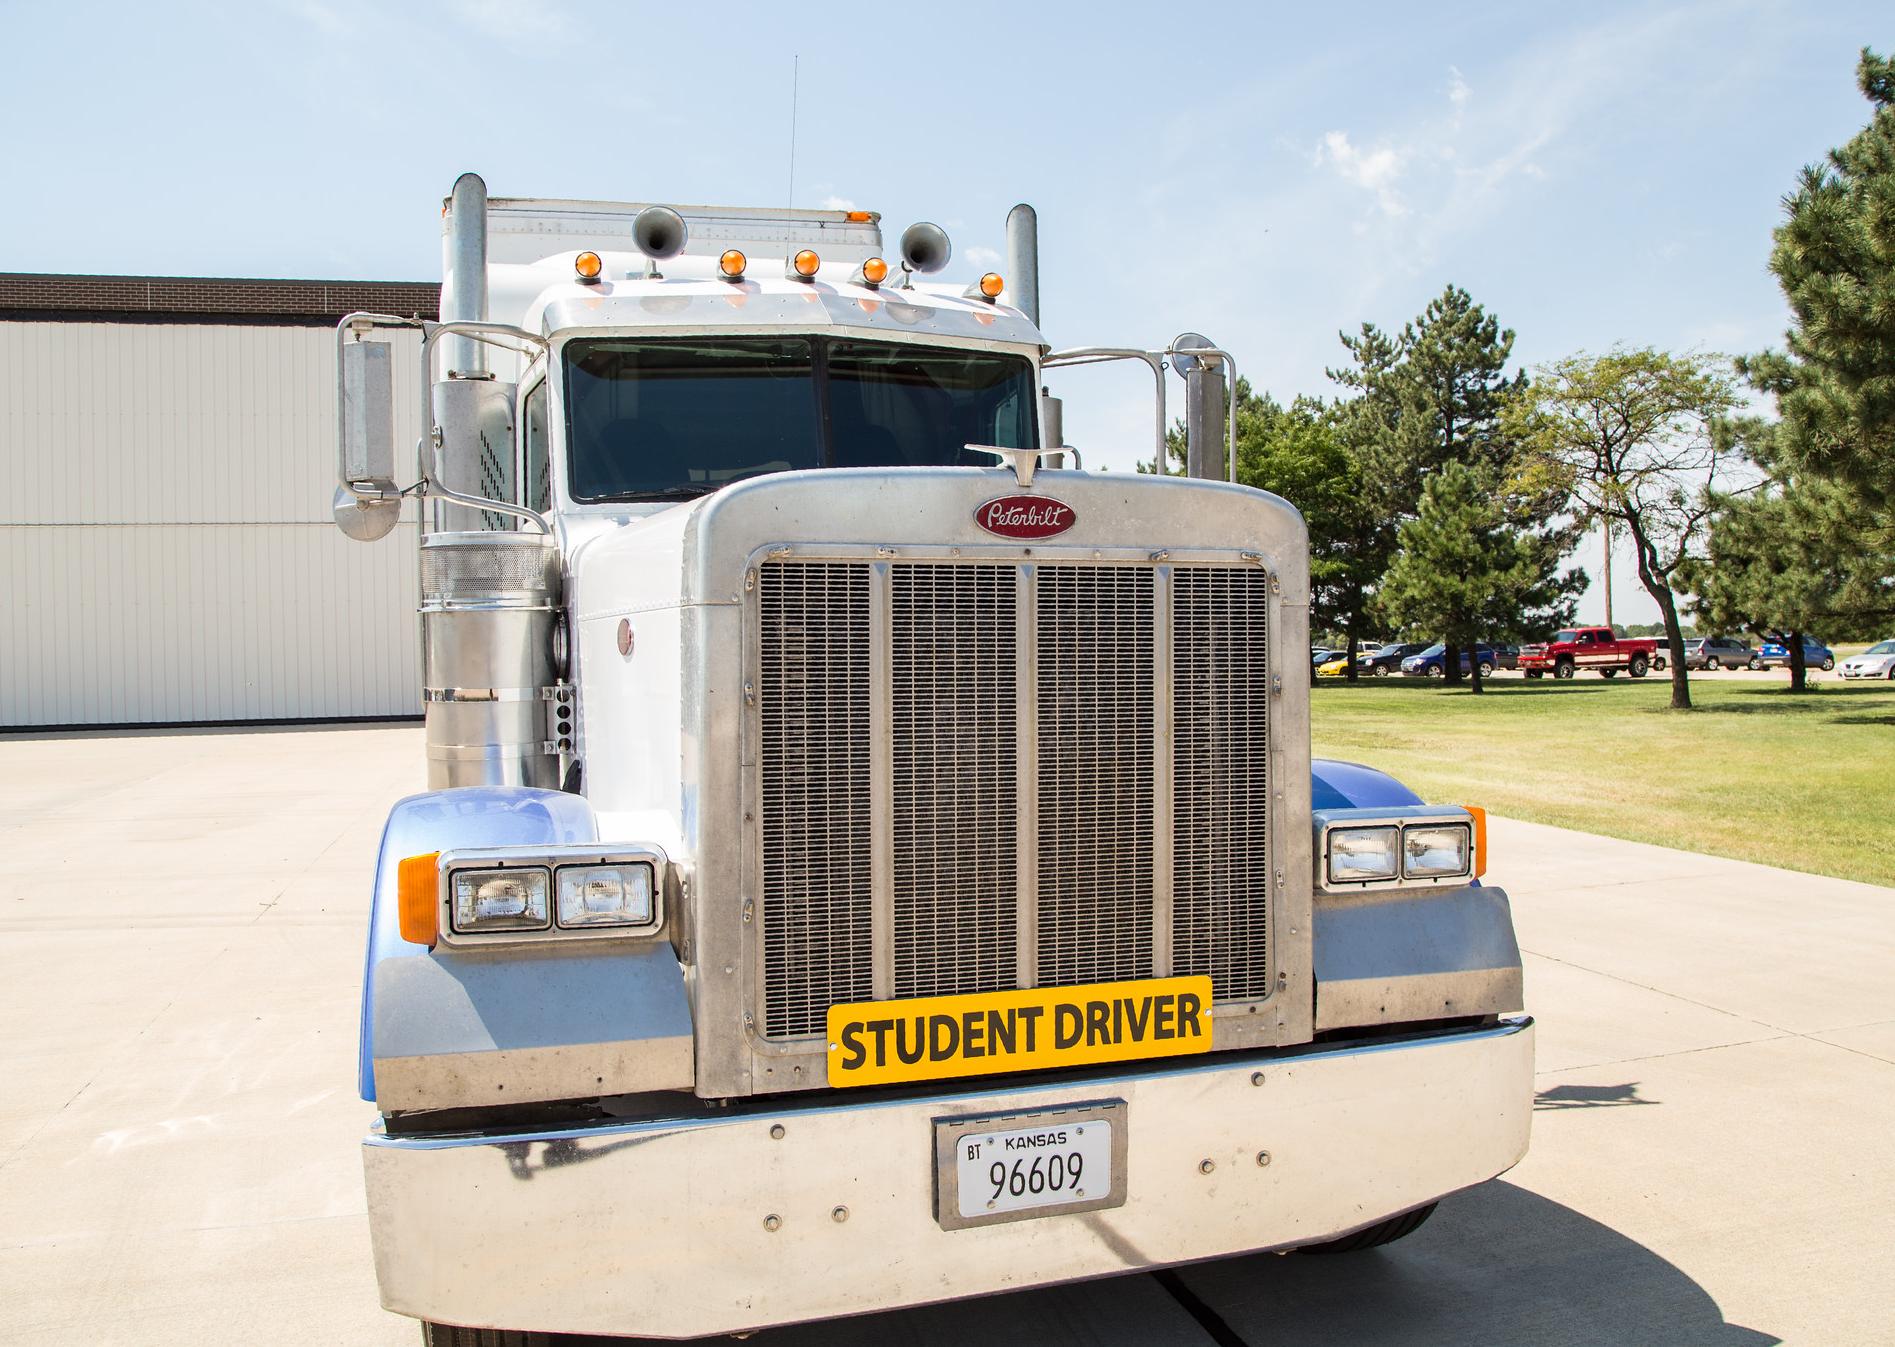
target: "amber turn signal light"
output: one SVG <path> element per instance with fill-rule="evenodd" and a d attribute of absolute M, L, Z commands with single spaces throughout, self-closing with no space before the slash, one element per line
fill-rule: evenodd
<path fill-rule="evenodd" d="M 871 285 L 880 285 L 887 277 L 889 273 L 889 266 L 885 259 L 878 257 L 871 257 L 862 264 L 862 276 L 864 281 Z"/>
<path fill-rule="evenodd" d="M 1486 873 L 1488 850 L 1487 827 L 1487 812 L 1484 807 L 1468 805 L 1463 806 L 1471 816 L 1473 822 L 1474 844 L 1474 854 L 1473 875 L 1478 878 Z"/>
<path fill-rule="evenodd" d="M 999 273 L 989 272 L 981 277 L 978 284 L 981 294 L 991 300 L 1001 294 L 1005 287 L 1004 279 Z"/>
<path fill-rule="evenodd" d="M 574 264 L 576 274 L 581 281 L 597 281 L 602 273 L 602 260 L 596 252 L 583 251 L 577 254 Z"/>
<path fill-rule="evenodd" d="M 399 861 L 397 878 L 399 926 L 401 937 L 410 943 L 432 947 L 437 943 L 439 932 L 439 885 L 438 868 L 439 852 L 406 857 Z"/>
<path fill-rule="evenodd" d="M 814 277 L 820 267 L 820 258 L 814 251 L 805 249 L 797 252 L 792 261 L 792 267 L 796 275 L 806 279 Z"/>
<path fill-rule="evenodd" d="M 741 279 L 746 269 L 747 263 L 746 255 L 741 250 L 732 249 L 722 252 L 719 261 L 719 270 L 726 279 Z"/>

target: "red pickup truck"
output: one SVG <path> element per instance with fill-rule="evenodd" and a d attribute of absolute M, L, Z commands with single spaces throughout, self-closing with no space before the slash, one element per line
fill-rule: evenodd
<path fill-rule="evenodd" d="M 1580 670 L 1595 670 L 1608 679 L 1624 669 L 1633 678 L 1643 678 L 1651 667 L 1658 642 L 1652 638 L 1620 638 L 1608 627 L 1583 627 L 1559 630 L 1549 642 L 1521 646 L 1517 667 L 1530 679 L 1538 679 L 1550 671 L 1555 678 L 1568 679 Z"/>

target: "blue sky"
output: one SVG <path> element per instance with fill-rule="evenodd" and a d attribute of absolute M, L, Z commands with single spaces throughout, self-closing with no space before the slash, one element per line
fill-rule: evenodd
<path fill-rule="evenodd" d="M 1851 72 L 1859 47 L 1895 48 L 1895 15 L 1886 4 L 1171 6 L 964 4 L 940 9 L 475 1 L 259 0 L 243 6 L 1 3 L 0 96 L 8 118 L 0 270 L 418 279 L 438 276 L 438 201 L 459 171 L 480 170 L 494 193 L 775 205 L 789 192 L 791 56 L 800 55 L 794 205 L 846 202 L 882 211 L 891 234 L 919 217 L 947 225 L 969 278 L 998 256 L 1007 207 L 1027 199 L 1041 211 L 1044 326 L 1054 344 L 1156 345 L 1193 328 L 1231 348 L 1247 376 L 1280 397 L 1334 394 L 1323 373 L 1342 355 L 1335 334 L 1367 320 L 1397 327 L 1452 281 L 1517 330 L 1516 355 L 1527 364 L 1618 342 L 1726 352 L 1775 343 L 1786 315 L 1765 265 L 1770 232 L 1797 171 L 1867 121 Z M 1150 408 L 1135 369 L 1062 374 L 1069 439 L 1117 469 L 1145 451 Z M 1614 615 L 1637 622 L 1653 611 L 1622 566 Z"/>

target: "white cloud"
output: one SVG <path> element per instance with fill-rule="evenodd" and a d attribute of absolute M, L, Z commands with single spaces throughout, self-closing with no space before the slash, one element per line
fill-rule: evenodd
<path fill-rule="evenodd" d="M 1473 91 L 1457 67 L 1450 66 L 1449 70 L 1450 78 L 1448 92 L 1449 101 L 1457 111 L 1463 108 L 1473 96 Z"/>
<path fill-rule="evenodd" d="M 857 209 L 857 205 L 853 200 L 834 195 L 828 195 L 822 202 L 821 209 L 848 211 Z"/>
<path fill-rule="evenodd" d="M 991 267 L 998 264 L 1001 260 L 1001 254 L 995 249 L 982 246 L 970 246 L 964 250 L 965 259 L 974 265 L 984 267 Z"/>
<path fill-rule="evenodd" d="M 1326 133 L 1315 157 L 1317 165 L 1330 165 L 1346 181 L 1374 194 L 1383 213 L 1392 217 L 1404 216 L 1409 209 L 1394 185 L 1405 169 L 1405 155 L 1387 144 L 1365 150 L 1354 145 L 1345 131 L 1331 131 Z"/>

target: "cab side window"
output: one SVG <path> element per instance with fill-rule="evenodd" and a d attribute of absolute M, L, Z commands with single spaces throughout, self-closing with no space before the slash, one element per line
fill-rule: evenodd
<path fill-rule="evenodd" d="M 526 395 L 523 416 L 524 466 L 524 502 L 529 508 L 542 513 L 551 508 L 550 467 L 547 429 L 548 385 L 544 378 Z"/>

